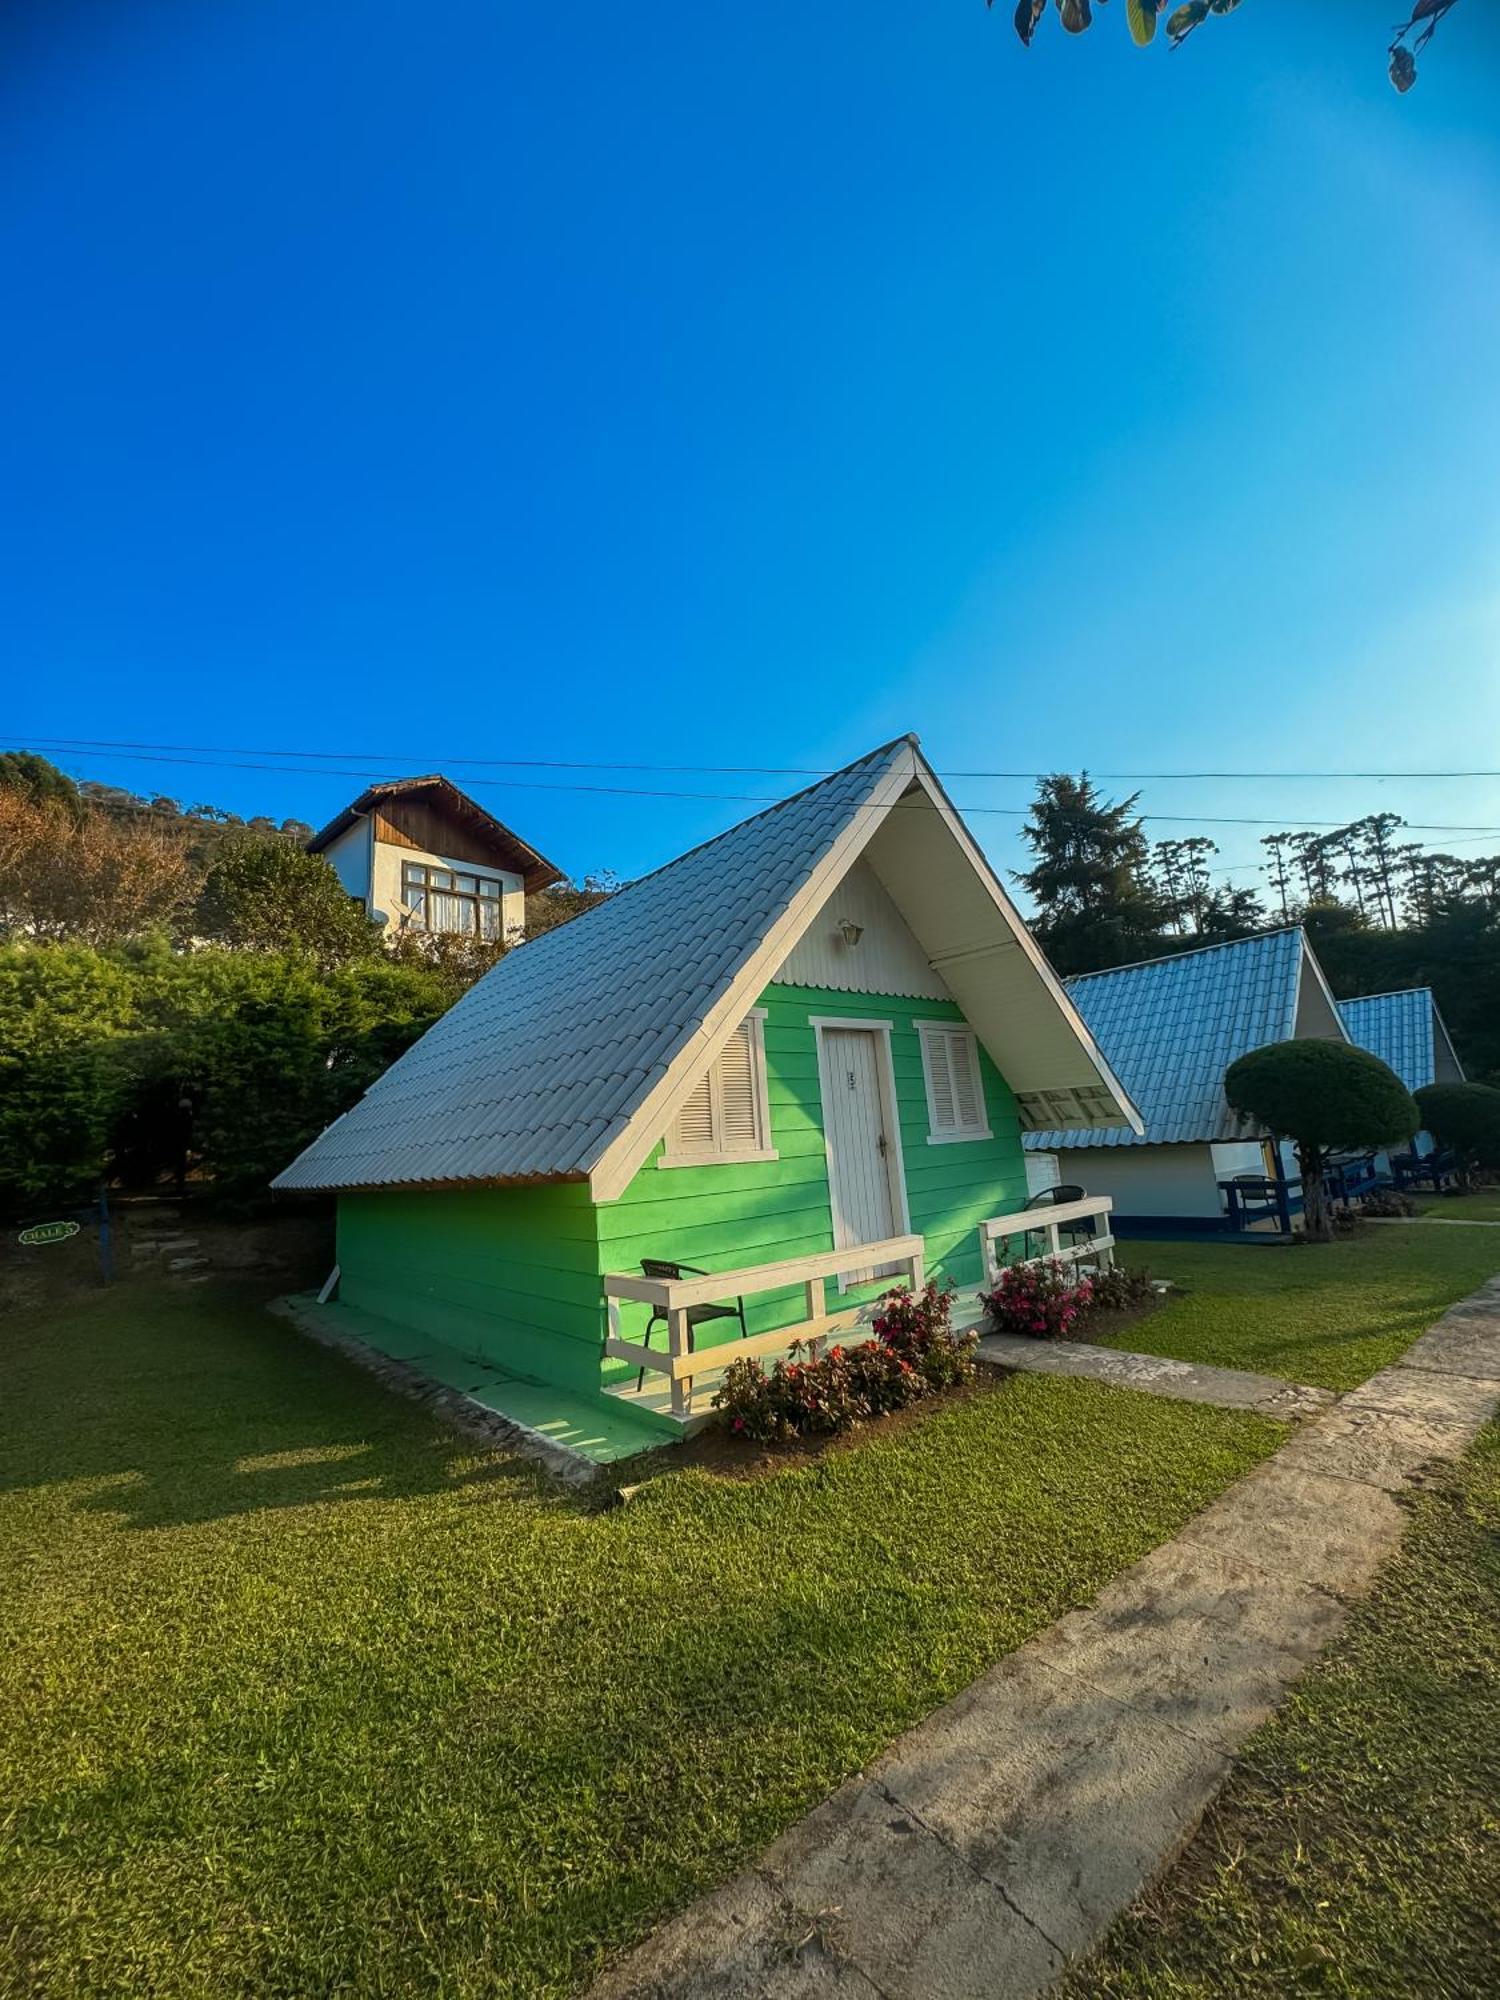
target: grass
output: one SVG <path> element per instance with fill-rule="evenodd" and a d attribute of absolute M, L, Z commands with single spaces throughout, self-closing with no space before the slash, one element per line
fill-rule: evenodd
<path fill-rule="evenodd" d="M 1418 1501 L 1403 1550 L 1329 1652 L 1271 1723 L 1258 1733 L 1189 1852 L 1158 1888 L 1120 1922 L 1062 1990 L 1069 2000 L 1208 2000 L 1212 1996 L 1360 1996 L 1360 2000 L 1459 1999 L 1500 1990 L 1500 1429 L 1491 1425 L 1452 1475 Z"/>
<path fill-rule="evenodd" d="M 0 1317 L 0 1590 L 0 1992 L 57 1996 L 549 1996 L 576 1990 L 602 1955 L 741 1863 L 898 1733 L 1185 1521 L 1280 1440 L 1269 1422 L 1065 1380 L 1017 1379 L 894 1437 L 753 1483 L 672 1472 L 608 1512 L 550 1485 L 522 1461 L 469 1447 L 246 1302 L 130 1281 L 56 1311 Z"/>
<path fill-rule="evenodd" d="M 1337 1390 L 1348 1390 L 1394 1359 L 1450 1305 L 1500 1270 L 1500 1232 L 1370 1224 L 1353 1237 L 1325 1245 L 1154 1243 L 1126 1247 L 1126 1258 L 1186 1288 L 1186 1294 L 1107 1343 L 1190 1361 L 1236 1367 Z"/>
<path fill-rule="evenodd" d="M 1500 1222 L 1500 1188 L 1479 1188 L 1469 1193 L 1450 1195 L 1428 1195 L 1416 1197 L 1418 1215 L 1446 1217 L 1451 1220 L 1492 1221 Z"/>

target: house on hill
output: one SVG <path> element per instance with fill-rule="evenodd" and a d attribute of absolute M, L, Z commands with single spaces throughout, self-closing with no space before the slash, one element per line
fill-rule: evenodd
<path fill-rule="evenodd" d="M 525 936 L 525 897 L 561 879 L 561 871 L 444 776 L 434 774 L 372 784 L 307 843 L 310 852 L 324 855 L 350 895 L 392 934 L 408 930 L 516 942 Z"/>
<path fill-rule="evenodd" d="M 694 1364 L 676 1353 L 669 1412 L 639 1355 L 652 1349 L 665 1369 L 663 1330 L 723 1289 L 711 1278 L 666 1285 L 642 1272 L 643 1260 L 741 1275 L 721 1317 L 680 1321 L 699 1354 L 820 1320 L 827 1286 L 841 1308 L 871 1299 L 894 1270 L 978 1285 L 981 1222 L 1027 1208 L 1022 1129 L 1062 1122 L 1081 1132 L 1141 1129 L 1130 1101 L 911 737 L 903 737 L 640 879 L 586 914 L 509 954 L 280 1176 L 276 1187 L 338 1194 L 338 1305 L 326 1308 L 370 1344 L 428 1369 L 427 1354 L 502 1373 L 495 1407 L 513 1407 L 528 1383 L 675 1424 L 686 1406 L 677 1385 Z"/>
<path fill-rule="evenodd" d="M 1239 1173 L 1276 1177 L 1279 1160 L 1269 1139 L 1246 1126 L 1229 1107 L 1222 1081 L 1229 1064 L 1262 1045 L 1292 1038 L 1351 1039 L 1303 930 L 1292 927 L 1069 980 L 1068 994 L 1141 1115 L 1145 1129 L 1101 1132 L 1065 1123 L 1025 1134 L 1032 1191 L 1063 1182 L 1113 1197 L 1116 1228 L 1216 1229 L 1222 1226 L 1226 1206 L 1218 1183 Z"/>

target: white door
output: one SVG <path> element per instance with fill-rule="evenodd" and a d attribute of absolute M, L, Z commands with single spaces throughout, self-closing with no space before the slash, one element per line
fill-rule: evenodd
<path fill-rule="evenodd" d="M 898 1167 L 897 1135 L 888 1129 L 883 1071 L 885 1050 L 882 1037 L 870 1029 L 827 1028 L 823 1032 L 823 1082 L 825 1123 L 830 1165 L 830 1194 L 836 1248 L 886 1240 L 899 1233 L 892 1172 Z M 886 1265 L 845 1275 L 841 1288 L 898 1268 Z"/>

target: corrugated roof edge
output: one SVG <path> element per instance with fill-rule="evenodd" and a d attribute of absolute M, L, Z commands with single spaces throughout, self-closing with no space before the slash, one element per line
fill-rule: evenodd
<path fill-rule="evenodd" d="M 1291 923 L 1248 934 L 1240 938 L 1217 940 L 1211 943 L 1100 969 L 1093 972 L 1068 975 L 1065 982 L 1070 987 L 1091 980 L 1224 950 L 1229 950 L 1251 943 L 1261 942 L 1293 932 L 1303 932 L 1303 926 Z"/>

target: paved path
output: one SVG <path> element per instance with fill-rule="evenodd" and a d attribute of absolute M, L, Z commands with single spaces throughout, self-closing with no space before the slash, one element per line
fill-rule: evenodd
<path fill-rule="evenodd" d="M 1229 1771 L 1237 1748 L 1331 1639 L 1401 1537 L 1405 1515 L 1397 1498 L 1431 1463 L 1456 1459 L 1500 1401 L 1500 1278 L 1448 1312 L 1403 1358 L 1302 1428 L 1277 1453 L 1079 1610 L 1002 1661 L 779 1839 L 755 1865 L 672 1921 L 596 1983 L 591 2000 L 769 2000 L 839 1993 L 863 2000 L 1017 2000 L 1040 1993 L 1185 1845 Z"/>
<path fill-rule="evenodd" d="M 1314 1416 L 1337 1401 L 1336 1392 L 1260 1374 L 1107 1348 L 1089 1343 L 1029 1339 L 1021 1336 L 992 1334 L 981 1337 L 977 1352 L 984 1360 L 1021 1372 L 1075 1375 L 1176 1399 L 1254 1411 L 1291 1420 Z"/>

